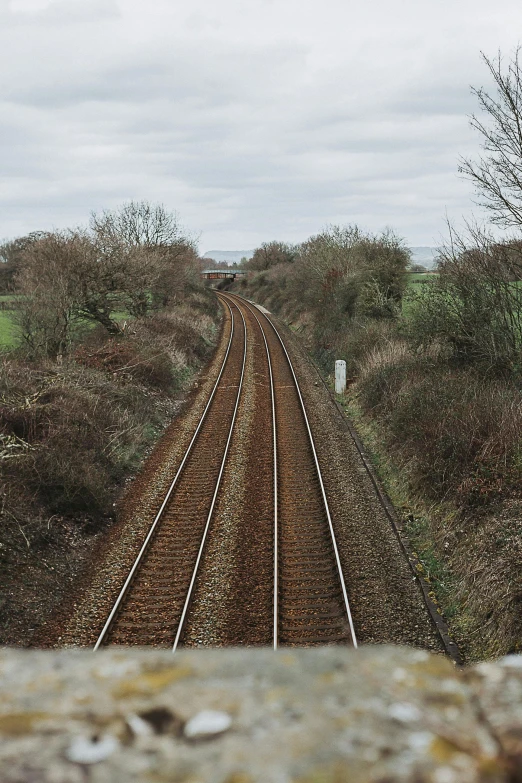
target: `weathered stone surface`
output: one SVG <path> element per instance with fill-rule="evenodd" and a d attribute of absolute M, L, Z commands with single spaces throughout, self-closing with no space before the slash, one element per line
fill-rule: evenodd
<path fill-rule="evenodd" d="M 497 739 L 505 756 L 509 761 L 513 771 L 513 780 L 522 780 L 522 655 L 510 655 L 496 662 L 480 664 L 468 670 L 465 674 L 468 684 L 476 696 L 480 711 L 491 732 Z"/>
<path fill-rule="evenodd" d="M 0 651 L 0 780 L 4 783 L 65 783 L 150 781 L 154 783 L 389 783 L 397 781 L 447 783 L 511 781 L 509 765 L 496 737 L 512 760 L 522 752 L 522 658 L 511 658 L 458 673 L 447 659 L 414 649 L 395 647 L 368 647 L 360 649 L 326 648 L 310 650 L 227 650 L 171 652 L 115 649 L 94 653 L 87 651 Z M 208 711 L 222 713 L 217 733 L 187 729 L 191 720 Z"/>

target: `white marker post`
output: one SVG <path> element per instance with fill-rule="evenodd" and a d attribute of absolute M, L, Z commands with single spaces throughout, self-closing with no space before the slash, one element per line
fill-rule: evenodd
<path fill-rule="evenodd" d="M 346 362 L 343 360 L 337 360 L 335 363 L 335 390 L 336 394 L 344 394 L 346 387 Z"/>

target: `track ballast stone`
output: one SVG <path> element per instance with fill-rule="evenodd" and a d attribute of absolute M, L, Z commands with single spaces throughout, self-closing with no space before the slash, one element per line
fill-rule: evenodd
<path fill-rule="evenodd" d="M 248 342 L 245 381 L 222 484 L 201 565 L 201 579 L 197 582 L 182 641 L 189 646 L 264 645 L 271 644 L 271 603 L 273 534 L 271 530 L 270 421 L 267 368 L 263 341 L 251 315 L 247 317 Z M 315 441 L 330 507 L 356 632 L 359 643 L 399 643 L 441 652 L 443 647 L 429 616 L 418 585 L 342 417 L 300 343 L 293 334 L 270 315 L 282 333 L 297 374 Z M 78 609 L 62 639 L 68 644 L 93 644 L 146 534 L 198 420 L 217 374 L 228 340 L 230 325 L 227 318 L 222 342 L 191 407 L 171 428 L 152 456 L 127 498 L 126 513 L 93 576 L 91 587 Z M 298 476 L 300 462 L 297 458 L 294 479 L 280 481 L 281 501 L 287 504 L 289 528 L 281 534 L 280 574 L 290 565 L 289 584 L 329 578 L 328 547 L 299 555 L 316 564 L 317 575 L 306 573 L 309 564 L 299 565 L 287 542 L 300 542 L 299 517 L 308 527 L 319 514 L 312 501 L 314 476 Z M 325 587 L 331 596 L 326 614 L 323 595 L 316 596 L 319 634 L 313 629 L 314 609 L 304 624 L 291 606 L 296 594 L 289 591 L 289 605 L 281 604 L 282 643 L 302 644 L 349 641 L 342 626 L 335 630 L 338 599 L 334 588 Z M 281 449 L 281 470 L 289 460 L 294 424 L 286 425 L 280 411 L 279 427 L 289 446 Z M 288 377 L 275 367 L 276 399 L 285 400 Z M 292 510 L 292 487 L 303 495 Z M 308 600 L 304 594 L 295 598 L 295 604 Z M 285 583 L 282 579 L 280 597 L 284 599 Z M 172 627 L 175 634 L 177 618 L 173 618 Z"/>

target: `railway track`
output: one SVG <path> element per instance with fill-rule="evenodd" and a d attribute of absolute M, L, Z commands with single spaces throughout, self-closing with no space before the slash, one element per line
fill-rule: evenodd
<path fill-rule="evenodd" d="M 211 547 L 214 537 L 221 536 L 221 546 L 237 549 L 227 589 L 227 619 L 220 644 L 264 644 L 296 646 L 330 643 L 357 644 L 333 526 L 313 438 L 295 373 L 282 339 L 268 316 L 236 295 L 219 294 L 228 316 L 229 340 L 223 363 L 207 406 L 164 501 L 94 647 L 109 644 L 137 644 L 176 648 L 198 636 L 198 606 L 206 602 L 205 594 L 213 592 Z M 246 488 L 243 502 L 232 504 L 235 454 L 246 452 Z M 235 540 L 229 540 L 224 518 L 234 519 Z M 249 384 L 255 391 L 255 405 L 248 396 Z M 221 614 L 221 606 L 215 605 L 214 615 Z"/>

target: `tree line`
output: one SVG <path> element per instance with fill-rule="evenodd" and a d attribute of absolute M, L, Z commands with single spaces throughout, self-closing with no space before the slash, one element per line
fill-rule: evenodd
<path fill-rule="evenodd" d="M 65 355 L 88 324 L 97 324 L 114 337 L 123 331 L 121 314 L 137 317 L 145 317 L 177 303 L 184 295 L 188 287 L 197 285 L 199 268 L 197 250 L 194 242 L 183 230 L 176 215 L 167 211 L 162 205 L 131 201 L 116 209 L 93 213 L 88 227 L 58 231 L 33 233 L 3 244 L 0 251 L 0 288 L 13 294 L 14 320 L 20 340 L 29 355 L 55 358 Z"/>
<path fill-rule="evenodd" d="M 334 328 L 355 317 L 392 318 L 400 311 L 401 300 L 406 286 L 406 275 L 411 259 L 410 253 L 403 241 L 390 229 L 378 234 L 371 234 L 354 225 L 343 226 L 331 225 L 298 246 L 276 241 L 261 244 L 245 267 L 257 275 L 251 282 L 264 297 L 269 294 L 277 299 L 282 296 L 294 313 L 307 311 L 322 328 Z"/>

